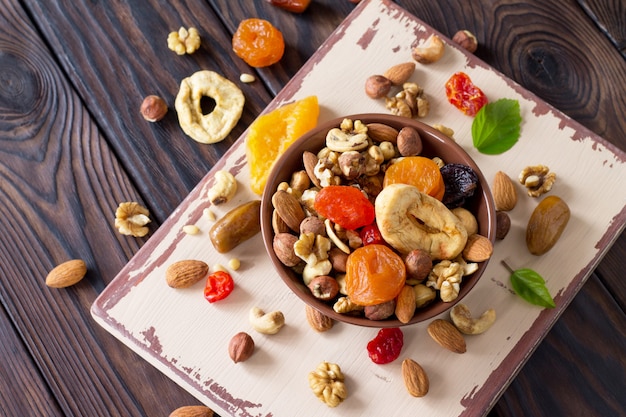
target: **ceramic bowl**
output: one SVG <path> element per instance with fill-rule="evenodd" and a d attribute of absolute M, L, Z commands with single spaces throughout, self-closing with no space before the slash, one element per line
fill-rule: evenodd
<path fill-rule="evenodd" d="M 399 130 L 403 127 L 410 126 L 418 130 L 423 144 L 422 156 L 442 158 L 446 163 L 460 163 L 471 167 L 476 173 L 479 179 L 479 187 L 464 207 L 470 210 L 478 221 L 479 233 L 494 242 L 496 227 L 496 211 L 488 183 L 479 168 L 466 151 L 453 140 L 435 129 L 414 119 L 382 114 L 357 114 L 342 117 L 320 124 L 293 143 L 278 160 L 269 176 L 262 198 L 261 211 L 261 229 L 265 247 L 279 277 L 302 301 L 335 320 L 355 325 L 380 328 L 387 327 L 396 327 L 420 322 L 432 318 L 449 309 L 465 297 L 478 281 L 486 268 L 488 261 L 480 263 L 477 271 L 463 278 L 459 295 L 453 302 L 441 302 L 438 293 L 435 300 L 428 305 L 417 310 L 410 322 L 402 323 L 393 316 L 388 320 L 373 321 L 361 315 L 340 314 L 334 311 L 331 302 L 325 302 L 315 298 L 304 284 L 301 275 L 283 264 L 277 257 L 273 249 L 274 231 L 272 225 L 272 215 L 273 211 L 272 196 L 281 182 L 289 182 L 293 172 L 303 169 L 302 155 L 306 150 L 316 154 L 325 144 L 326 133 L 332 128 L 339 127 L 343 119 L 361 120 L 364 124 L 375 123 L 384 123 Z"/>

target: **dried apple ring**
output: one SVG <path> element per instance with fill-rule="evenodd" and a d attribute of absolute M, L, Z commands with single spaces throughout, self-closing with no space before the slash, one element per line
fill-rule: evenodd
<path fill-rule="evenodd" d="M 241 116 L 245 101 L 243 93 L 234 83 L 212 71 L 203 70 L 195 73 L 181 81 L 180 88 L 175 101 L 175 108 L 178 114 L 179 123 L 184 132 L 193 139 L 201 143 L 209 144 L 221 141 L 230 133 L 237 123 Z M 202 97 L 209 97 L 215 101 L 215 107 L 210 113 L 204 114 L 201 105 Z"/>

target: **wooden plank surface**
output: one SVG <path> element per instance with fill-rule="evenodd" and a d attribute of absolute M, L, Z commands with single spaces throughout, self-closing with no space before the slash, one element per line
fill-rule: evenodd
<path fill-rule="evenodd" d="M 166 415 L 175 407 L 195 400 L 95 325 L 88 314 L 90 303 L 145 241 L 120 237 L 112 228 L 112 214 L 119 201 L 133 198 L 146 203 L 153 213 L 155 230 L 245 127 L 292 76 L 354 6 L 346 0 L 315 0 L 304 15 L 291 15 L 259 0 L 234 8 L 228 0 L 205 2 L 142 2 L 112 3 L 3 0 L 0 9 L 0 166 L 2 198 L 0 228 L 0 299 L 7 315 L 2 317 L 2 340 L 19 335 L 47 386 L 34 382 L 29 390 L 54 394 L 62 413 L 42 400 L 40 408 L 54 415 Z M 448 35 L 463 27 L 475 31 L 481 44 L 478 56 L 624 150 L 624 77 L 626 64 L 618 49 L 623 50 L 623 1 L 590 2 L 601 28 L 582 14 L 578 2 L 561 0 L 546 6 L 543 1 L 430 2 L 415 0 L 397 2 L 432 26 Z M 222 147 L 204 147 L 182 139 L 173 112 L 160 125 L 147 125 L 136 112 L 142 96 L 155 91 L 171 98 L 181 77 L 201 65 L 221 70 L 233 80 L 249 68 L 236 59 L 228 49 L 230 35 L 241 17 L 266 16 L 285 31 L 292 52 L 278 66 L 258 72 L 264 84 L 254 84 L 247 92 L 248 103 L 241 123 Z M 543 390 L 524 391 L 539 371 L 531 360 L 493 410 L 500 415 L 525 415 L 522 407 L 528 403 L 538 415 L 571 415 L 570 410 L 593 409 L 592 404 L 614 403 L 612 388 L 622 382 L 609 373 L 600 376 L 599 386 L 583 396 L 561 400 L 560 373 L 543 374 Z M 580 291 L 586 305 L 609 305 L 613 298 L 623 315 L 626 295 L 622 271 L 626 238 L 622 235 L 591 278 L 608 291 Z M 49 268 L 71 256 L 85 257 L 90 269 L 86 282 L 62 295 L 45 289 L 41 283 Z M 163 47 L 166 31 L 194 23 L 210 34 L 201 54 L 178 59 Z M 564 331 L 550 333 L 544 343 L 583 347 L 607 336 L 605 332 L 571 331 L 578 325 L 560 320 L 555 327 L 564 326 Z M 23 416 L 34 412 L 27 404 L 2 396 L 2 408 Z M 602 366 L 602 353 L 557 362 L 565 370 L 582 362 Z M 555 357 L 540 347 L 532 358 L 551 365 Z M 9 350 L 10 360 L 19 360 L 19 350 Z M 92 387 L 88 393 L 73 387 L 77 383 Z M 604 352 L 605 344 L 594 342 L 594 351 Z M 618 46 L 603 34 L 606 27 Z M 176 171 L 164 176 L 164 166 Z"/>

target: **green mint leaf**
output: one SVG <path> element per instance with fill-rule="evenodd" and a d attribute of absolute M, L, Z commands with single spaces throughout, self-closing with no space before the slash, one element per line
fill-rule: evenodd
<path fill-rule="evenodd" d="M 512 272 L 510 279 L 513 288 L 517 295 L 532 304 L 548 308 L 555 308 L 555 303 L 546 286 L 543 278 L 536 272 L 527 268 L 522 268 Z"/>
<path fill-rule="evenodd" d="M 521 115 L 519 101 L 512 99 L 501 99 L 494 102 L 486 104 L 479 110 L 474 119 L 472 125 L 472 133 L 473 143 L 476 149 L 482 153 L 491 155 L 500 154 L 508 150 L 513 147 L 520 137 Z"/>

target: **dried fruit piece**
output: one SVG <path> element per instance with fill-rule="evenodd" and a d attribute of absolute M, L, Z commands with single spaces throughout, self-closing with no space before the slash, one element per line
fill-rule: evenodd
<path fill-rule="evenodd" d="M 318 192 L 315 198 L 314 207 L 317 213 L 346 229 L 353 230 L 372 223 L 375 218 L 374 206 L 361 191 L 354 187 L 337 185 L 324 187 Z"/>
<path fill-rule="evenodd" d="M 232 47 L 236 55 L 242 59 L 249 65 L 257 68 L 269 66 L 279 61 L 283 56 L 285 45 L 282 33 L 267 20 L 256 18 L 242 20 L 232 38 Z"/>
<path fill-rule="evenodd" d="M 531 254 L 536 255 L 542 255 L 549 251 L 557 242 L 565 228 L 570 218 L 570 210 L 567 204 L 559 196 L 548 196 L 539 203 L 532 213 L 528 222 L 526 232 L 526 244 Z"/>
<path fill-rule="evenodd" d="M 207 276 L 207 279 L 204 291 L 204 298 L 211 303 L 224 299 L 234 290 L 234 282 L 231 275 L 227 272 L 219 270 Z"/>
<path fill-rule="evenodd" d="M 240 119 L 245 102 L 245 98 L 242 92 L 234 83 L 213 71 L 201 70 L 182 80 L 175 101 L 175 108 L 177 112 L 180 126 L 187 135 L 198 142 L 206 144 L 216 143 L 224 139 L 232 130 Z M 209 113 L 205 114 L 202 109 L 201 102 L 203 97 L 209 97 L 215 101 L 215 108 Z"/>
<path fill-rule="evenodd" d="M 250 187 L 254 193 L 261 195 L 265 186 L 268 176 L 276 161 L 289 146 L 303 134 L 317 125 L 319 113 L 319 104 L 316 96 L 309 96 L 278 108 L 260 116 L 250 125 L 246 139 L 246 155 L 248 164 L 250 168 Z"/>
<path fill-rule="evenodd" d="M 345 281 L 347 294 L 351 301 L 362 306 L 379 304 L 395 298 L 404 286 L 406 274 L 404 263 L 401 257 L 388 247 L 384 245 L 368 245 L 356 249 L 349 256 L 347 261 Z"/>
<path fill-rule="evenodd" d="M 427 375 L 423 368 L 415 361 L 407 357 L 402 363 L 402 373 L 405 386 L 410 395 L 417 397 L 423 397 L 429 392 L 429 380 Z"/>
<path fill-rule="evenodd" d="M 432 159 L 421 156 L 409 156 L 391 164 L 385 172 L 383 183 L 383 188 L 389 185 L 398 183 L 412 185 L 422 192 L 441 201 L 445 193 L 444 179 L 438 166 Z"/>
<path fill-rule="evenodd" d="M 372 224 L 362 227 L 359 233 L 363 245 L 376 244 L 385 244 L 384 240 L 376 223 L 372 223 Z"/>
<path fill-rule="evenodd" d="M 243 204 L 233 209 L 215 223 L 211 228 L 209 232 L 209 236 L 213 245 L 218 252 L 225 253 L 231 250 L 243 242 L 249 239 L 260 231 L 260 200 L 254 200 Z"/>
<path fill-rule="evenodd" d="M 295 13 L 301 13 L 305 11 L 310 4 L 311 0 L 265 0 L 269 3 L 273 5 L 289 11 Z"/>
<path fill-rule="evenodd" d="M 403 332 L 398 328 L 383 328 L 378 333 L 375 338 L 368 342 L 367 347 L 368 355 L 373 362 L 377 364 L 386 364 L 391 362 L 398 358 L 401 352 L 403 345 Z"/>
<path fill-rule="evenodd" d="M 73 259 L 60 264 L 50 271 L 47 276 L 45 282 L 48 287 L 55 288 L 64 288 L 75 284 L 82 280 L 87 271 L 86 265 L 84 261 L 79 259 Z"/>
<path fill-rule="evenodd" d="M 475 86 L 468 75 L 462 72 L 457 72 L 451 76 L 445 85 L 446 94 L 448 101 L 468 116 L 475 116 L 478 112 L 488 101 L 488 99 L 479 87 Z"/>
<path fill-rule="evenodd" d="M 478 177 L 476 173 L 471 167 L 461 164 L 452 163 L 444 165 L 441 169 L 441 173 L 445 186 L 445 192 L 442 201 L 448 208 L 456 208 L 464 205 L 467 199 L 473 196 L 478 186 Z"/>

